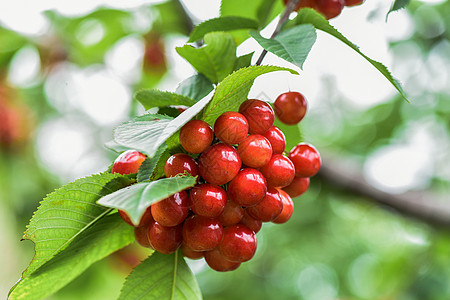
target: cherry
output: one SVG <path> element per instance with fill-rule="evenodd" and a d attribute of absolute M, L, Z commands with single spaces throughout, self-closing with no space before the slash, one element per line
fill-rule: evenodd
<path fill-rule="evenodd" d="M 180 246 L 182 242 L 182 230 L 183 226 L 181 225 L 171 227 L 167 227 L 163 226 L 157 222 L 150 223 L 148 230 L 148 236 L 150 243 L 156 251 L 165 254 L 170 254 L 176 251 Z"/>
<path fill-rule="evenodd" d="M 266 181 L 263 175 L 258 170 L 251 168 L 243 168 L 228 185 L 228 195 L 231 200 L 242 206 L 251 206 L 255 205 L 261 201 L 265 195 L 267 190 L 267 186 Z"/>
<path fill-rule="evenodd" d="M 365 1 L 363 0 L 344 0 L 345 4 L 343 5 L 348 6 L 355 6 L 360 5 Z"/>
<path fill-rule="evenodd" d="M 195 251 L 191 248 L 185 243 L 183 242 L 181 245 L 181 250 L 184 257 L 187 257 L 191 259 L 199 259 L 203 257 L 204 256 L 204 252 Z"/>
<path fill-rule="evenodd" d="M 234 144 L 238 144 L 242 142 L 247 136 L 249 127 L 248 122 L 245 116 L 237 112 L 229 111 L 219 116 L 215 122 L 214 127 L 214 132 L 217 138 L 221 141 L 229 145 Z"/>
<path fill-rule="evenodd" d="M 249 215 L 248 210 L 247 208 L 242 219 L 239 223 L 246 226 L 250 229 L 256 233 L 259 232 L 262 226 L 262 221 L 260 220 L 258 220 Z"/>
<path fill-rule="evenodd" d="M 207 182 L 216 185 L 222 185 L 232 180 L 238 173 L 241 167 L 241 160 L 236 150 L 231 146 L 221 143 L 219 143 L 211 146 L 203 152 L 199 158 L 199 173 Z"/>
<path fill-rule="evenodd" d="M 118 173 L 124 175 L 136 173 L 138 172 L 141 165 L 146 158 L 145 155 L 135 150 L 127 150 L 118 156 L 114 162 L 112 169 L 112 173 Z"/>
<path fill-rule="evenodd" d="M 302 0 L 297 4 L 297 8 L 296 6 L 295 11 L 299 11 L 302 8 L 308 7 L 310 8 L 317 9 L 317 7 L 316 0 Z M 283 0 L 283 1 L 285 5 L 287 4 L 289 0 Z"/>
<path fill-rule="evenodd" d="M 164 168 L 164 172 L 167 177 L 171 177 L 175 176 L 179 174 L 184 174 L 185 171 L 195 177 L 198 175 L 198 166 L 196 161 L 190 156 L 186 154 L 182 153 L 178 153 L 169 157 L 165 164 Z"/>
<path fill-rule="evenodd" d="M 282 198 L 283 204 L 283 208 L 281 214 L 274 220 L 272 222 L 277 224 L 281 224 L 287 222 L 291 217 L 293 213 L 294 207 L 293 201 L 292 200 L 290 196 L 284 191 L 280 189 L 278 189 L 279 192 Z"/>
<path fill-rule="evenodd" d="M 223 257 L 228 260 L 234 262 L 244 262 L 250 260 L 255 254 L 257 245 L 255 233 L 250 229 L 244 225 L 238 224 L 224 228 L 223 233 L 223 237 L 220 243 L 218 248 Z"/>
<path fill-rule="evenodd" d="M 341 12 L 344 6 L 344 0 L 315 0 L 317 1 L 318 11 L 324 15 L 327 19 L 331 19 L 338 16 Z"/>
<path fill-rule="evenodd" d="M 294 180 L 291 183 L 291 184 L 283 188 L 284 191 L 289 194 L 292 198 L 297 197 L 301 195 L 306 192 L 309 186 L 310 181 L 309 177 L 303 177 L 295 176 Z"/>
<path fill-rule="evenodd" d="M 275 154 L 281 154 L 284 152 L 286 145 L 286 139 L 284 134 L 278 127 L 274 126 L 272 126 L 263 134 L 265 138 L 269 141 L 272 147 L 272 152 Z"/>
<path fill-rule="evenodd" d="M 143 226 L 139 227 L 135 227 L 134 229 L 134 232 L 135 238 L 138 243 L 139 244 L 144 247 L 153 249 L 148 237 L 148 230 L 149 226 Z"/>
<path fill-rule="evenodd" d="M 218 246 L 222 238 L 223 230 L 222 226 L 219 221 L 215 218 L 209 218 L 197 215 L 193 215 L 185 220 L 183 227 L 183 239 L 186 244 L 195 251 L 208 251 L 213 249 Z"/>
<path fill-rule="evenodd" d="M 244 102 L 240 105 L 239 112 L 247 118 L 249 126 L 249 134 L 262 134 L 273 125 L 274 119 L 275 118 L 274 113 L 270 105 L 263 101 L 254 99 L 249 99 Z"/>
<path fill-rule="evenodd" d="M 167 227 L 174 226 L 182 223 L 186 218 L 188 214 L 189 210 L 189 202 L 188 195 L 186 191 L 181 191 L 165 199 L 155 203 L 151 205 L 151 213 L 155 221 L 162 225 Z"/>
<path fill-rule="evenodd" d="M 219 220 L 222 225 L 224 226 L 228 226 L 237 224 L 240 222 L 244 215 L 244 210 L 241 205 L 240 205 L 233 201 L 229 199 L 228 200 L 224 210 L 220 216 L 219 215 Z"/>
<path fill-rule="evenodd" d="M 261 135 L 256 134 L 252 134 L 245 138 L 239 145 L 237 149 L 238 152 L 243 164 L 249 167 L 258 168 L 262 167 L 268 163 L 272 155 L 272 147 L 268 139 Z"/>
<path fill-rule="evenodd" d="M 182 127 L 180 131 L 180 135 L 179 139 L 182 146 L 187 152 L 196 154 L 201 153 L 208 148 L 211 144 L 213 140 L 214 136 L 211 126 L 207 123 L 201 120 L 191 120 Z"/>
<path fill-rule="evenodd" d="M 302 94 L 298 92 L 287 92 L 278 96 L 274 104 L 274 108 L 276 117 L 283 123 L 290 125 L 294 125 L 300 122 L 304 117 L 306 113 L 307 109 L 307 104 L 306 100 Z"/>
<path fill-rule="evenodd" d="M 194 186 L 191 191 L 189 196 L 190 200 L 190 205 L 192 210 L 195 214 L 207 217 L 218 217 L 224 210 L 228 199 L 226 191 L 221 187 L 209 184 L 202 184 Z"/>
<path fill-rule="evenodd" d="M 240 266 L 241 263 L 237 262 L 231 262 L 224 258 L 224 257 L 217 248 L 210 251 L 205 252 L 204 254 L 205 260 L 209 267 L 214 270 L 219 272 L 223 272 L 232 271 L 236 269 Z"/>
<path fill-rule="evenodd" d="M 293 148 L 290 152 L 288 156 L 293 163 L 295 167 L 295 172 L 296 176 L 303 177 L 311 177 L 315 175 L 319 171 L 321 164 L 321 160 L 320 155 L 316 148 L 309 144 L 305 143 L 300 143 Z"/>
<path fill-rule="evenodd" d="M 256 220 L 260 220 L 264 222 L 268 222 L 273 220 L 278 217 L 281 213 L 283 208 L 283 204 L 282 199 L 280 194 L 276 188 L 268 188 L 265 196 L 260 203 L 252 207 L 247 208 L 247 213 Z"/>
<path fill-rule="evenodd" d="M 161 71 L 166 69 L 166 60 L 164 50 L 164 46 L 161 40 L 156 40 L 151 43 L 147 44 L 145 47 L 143 63 L 143 67 L 145 71 L 154 71 L 156 70 Z"/>
<path fill-rule="evenodd" d="M 261 173 L 263 174 L 267 181 L 267 187 L 282 187 L 286 186 L 290 184 L 294 178 L 295 174 L 295 170 L 294 165 L 290 159 L 285 156 L 281 154 L 274 154 L 271 159 L 267 165 L 260 169 Z"/>
<path fill-rule="evenodd" d="M 119 214 L 123 221 L 132 226 L 139 227 L 145 226 L 149 224 L 154 220 L 151 214 L 151 210 L 149 206 L 141 217 L 137 226 L 134 225 L 131 220 L 129 214 L 122 210 L 118 210 Z"/>

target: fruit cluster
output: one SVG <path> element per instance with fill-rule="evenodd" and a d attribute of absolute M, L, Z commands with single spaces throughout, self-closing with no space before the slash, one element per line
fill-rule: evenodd
<path fill-rule="evenodd" d="M 286 139 L 279 127 L 273 126 L 275 115 L 285 124 L 296 124 L 302 120 L 306 112 L 306 101 L 300 93 L 288 92 L 279 96 L 274 104 L 275 114 L 270 105 L 263 101 L 252 99 L 246 101 L 239 107 L 239 112 L 229 111 L 219 116 L 214 124 L 214 130 L 203 120 L 191 120 L 180 129 L 180 143 L 187 153 L 178 153 L 171 156 L 164 165 L 165 177 L 173 177 L 186 172 L 198 178 L 196 185 L 188 191 L 182 191 L 151 205 L 140 219 L 139 225 L 135 227 L 136 240 L 142 245 L 166 254 L 172 253 L 180 247 L 184 256 L 193 259 L 205 258 L 208 265 L 216 271 L 230 271 L 236 269 L 243 262 L 250 260 L 254 255 L 257 247 L 256 234 L 261 228 L 263 222 L 284 223 L 289 220 L 293 212 L 293 202 L 291 197 L 296 197 L 302 194 L 308 189 L 310 177 L 318 172 L 321 162 L 319 154 L 313 146 L 303 143 L 297 145 L 285 156 Z M 145 155 L 131 150 L 122 154 L 113 165 L 112 173 L 127 174 L 137 172 L 141 163 L 145 160 Z M 132 225 L 128 215 L 123 211 L 118 210 L 123 220 Z"/>
<path fill-rule="evenodd" d="M 297 11 L 303 8 L 310 8 L 314 9 L 324 15 L 327 19 L 331 19 L 337 17 L 342 11 L 345 6 L 354 6 L 362 4 L 364 0 L 300 0 L 295 10 Z M 284 4 L 288 4 L 289 0 L 283 0 Z"/>

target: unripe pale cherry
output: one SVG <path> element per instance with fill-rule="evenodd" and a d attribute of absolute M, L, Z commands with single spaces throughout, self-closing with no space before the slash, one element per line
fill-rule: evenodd
<path fill-rule="evenodd" d="M 228 199 L 226 191 L 221 187 L 209 184 L 201 184 L 193 187 L 190 192 L 189 198 L 190 202 L 190 206 L 192 210 L 195 214 L 207 217 L 218 217 L 224 210 Z"/>
<path fill-rule="evenodd" d="M 174 226 L 182 223 L 186 218 L 188 214 L 189 210 L 189 200 L 188 195 L 186 191 L 181 191 L 165 199 L 155 203 L 151 205 L 151 213 L 155 221 L 162 225 L 167 227 Z"/>
<path fill-rule="evenodd" d="M 248 207 L 255 205 L 261 201 L 265 195 L 267 190 L 267 186 L 266 181 L 262 173 L 257 170 L 252 168 L 245 168 L 240 171 L 228 185 L 228 195 L 231 200 L 242 206 Z"/>
<path fill-rule="evenodd" d="M 321 164 L 321 160 L 320 155 L 316 148 L 309 144 L 305 143 L 300 143 L 293 148 L 290 152 L 288 156 L 293 163 L 295 167 L 295 172 L 296 176 L 303 177 L 311 177 L 315 175 L 319 171 Z"/>
<path fill-rule="evenodd" d="M 277 218 L 281 214 L 283 207 L 282 197 L 279 192 L 276 188 L 268 188 L 265 197 L 256 206 L 250 207 L 246 209 L 247 213 L 256 220 L 260 220 L 264 222 L 269 222 Z"/>
<path fill-rule="evenodd" d="M 273 154 L 281 154 L 285 151 L 286 143 L 286 139 L 284 134 L 278 127 L 274 126 L 272 126 L 263 134 L 269 141 L 272 147 L 272 150 Z"/>
<path fill-rule="evenodd" d="M 283 123 L 290 125 L 294 125 L 300 122 L 304 117 L 306 113 L 307 109 L 307 104 L 306 100 L 302 94 L 298 92 L 287 92 L 278 96 L 274 103 L 274 108 L 276 117 Z"/>
<path fill-rule="evenodd" d="M 213 140 L 214 136 L 211 126 L 207 123 L 201 120 L 191 120 L 182 127 L 180 131 L 180 135 L 179 139 L 182 146 L 187 152 L 196 154 L 201 153 L 210 146 Z"/>
<path fill-rule="evenodd" d="M 167 177 L 171 177 L 175 176 L 179 174 L 184 174 L 185 171 L 194 177 L 198 175 L 198 165 L 196 161 L 192 157 L 187 154 L 182 153 L 178 153 L 169 157 L 165 164 L 164 168 L 164 172 Z"/>
<path fill-rule="evenodd" d="M 254 168 L 258 168 L 262 167 L 268 163 L 272 155 L 272 147 L 268 139 L 261 135 L 256 134 L 252 134 L 245 138 L 239 145 L 237 149 L 238 152 L 243 164 L 246 166 Z"/>
<path fill-rule="evenodd" d="M 236 150 L 231 146 L 221 143 L 213 145 L 204 151 L 199 158 L 198 162 L 199 164 L 199 173 L 204 180 L 211 184 L 218 185 L 222 185 L 232 180 L 238 173 L 242 164 L 241 160 Z"/>
<path fill-rule="evenodd" d="M 197 215 L 193 215 L 186 219 L 183 226 L 183 240 L 192 250 L 197 251 L 208 251 L 213 249 L 218 246 L 222 238 L 223 228 L 219 221 L 215 218 L 209 218 Z"/>
<path fill-rule="evenodd" d="M 263 101 L 254 99 L 249 99 L 244 102 L 240 105 L 239 112 L 244 115 L 247 119 L 249 126 L 249 134 L 262 134 L 273 125 L 274 119 L 275 118 L 274 113 L 270 105 Z"/>
<path fill-rule="evenodd" d="M 151 246 L 157 251 L 164 254 L 170 254 L 176 251 L 180 246 L 182 242 L 182 225 L 167 227 L 160 225 L 157 221 L 150 224 L 148 231 L 148 236 Z"/>
<path fill-rule="evenodd" d="M 223 272 L 232 271 L 238 268 L 241 264 L 242 263 L 236 262 L 231 262 L 223 257 L 218 248 L 205 252 L 204 253 L 205 260 L 209 267 L 214 270 L 219 272 Z"/>
<path fill-rule="evenodd" d="M 310 181 L 310 177 L 303 177 L 295 176 L 294 180 L 291 183 L 291 184 L 283 188 L 282 189 L 289 194 L 292 198 L 297 197 L 301 195 L 306 192 L 309 186 Z"/>
<path fill-rule="evenodd" d="M 224 228 L 223 233 L 223 237 L 218 247 L 220 252 L 223 256 L 226 259 L 233 262 L 244 262 L 250 260 L 254 255 L 256 251 L 257 245 L 256 237 L 254 232 L 250 229 L 244 225 L 239 224 Z"/>
<path fill-rule="evenodd" d="M 145 155 L 135 150 L 127 150 L 118 156 L 114 162 L 112 169 L 112 173 L 118 173 L 124 175 L 136 173 L 138 172 L 140 167 L 146 158 Z"/>
<path fill-rule="evenodd" d="M 283 207 L 282 211 L 278 217 L 274 220 L 272 222 L 277 224 L 281 224 L 287 222 L 291 217 L 293 213 L 294 208 L 294 204 L 291 197 L 285 192 L 281 189 L 278 189 L 283 201 Z"/>
<path fill-rule="evenodd" d="M 259 170 L 263 174 L 267 181 L 267 187 L 282 187 L 286 186 L 290 184 L 294 178 L 295 174 L 295 170 L 294 165 L 289 158 L 281 154 L 274 154 L 268 164 L 267 164 Z"/>
<path fill-rule="evenodd" d="M 231 111 L 229 111 L 222 113 L 215 122 L 214 127 L 214 133 L 219 140 L 226 144 L 232 145 L 241 143 L 247 136 L 249 127 L 248 122 L 245 116 L 240 113 Z"/>

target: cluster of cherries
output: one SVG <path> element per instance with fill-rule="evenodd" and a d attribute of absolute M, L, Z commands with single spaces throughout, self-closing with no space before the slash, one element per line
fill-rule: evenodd
<path fill-rule="evenodd" d="M 179 192 L 150 206 L 146 211 L 135 228 L 136 239 L 140 244 L 165 254 L 173 253 L 180 247 L 184 256 L 193 259 L 205 258 L 208 265 L 216 271 L 230 271 L 236 269 L 243 262 L 250 260 L 254 255 L 257 247 L 256 234 L 261 228 L 263 222 L 284 223 L 289 220 L 293 212 L 293 202 L 291 197 L 296 197 L 304 193 L 309 187 L 309 178 L 317 173 L 321 164 L 320 155 L 314 147 L 305 143 L 298 144 L 285 156 L 286 139 L 279 127 L 273 126 L 275 115 L 285 124 L 296 124 L 305 116 L 307 103 L 299 92 L 288 92 L 279 96 L 274 104 L 275 111 L 264 101 L 252 99 L 247 100 L 239 107 L 239 112 L 229 111 L 220 115 L 214 124 L 214 132 L 208 124 L 201 120 L 191 120 L 180 129 L 180 142 L 186 153 L 178 153 L 171 156 L 165 164 L 164 171 L 166 178 L 188 173 L 198 178 L 197 183 L 192 189 Z M 130 174 L 138 171 L 139 167 L 145 159 L 145 155 L 131 150 L 119 155 L 112 168 L 113 173 Z M 122 218 L 128 224 L 133 225 L 125 211 L 118 210 Z"/>
<path fill-rule="evenodd" d="M 314 9 L 324 15 L 327 19 L 331 19 L 337 17 L 342 11 L 345 6 L 349 7 L 350 6 L 354 6 L 362 4 L 365 0 L 300 0 L 295 10 L 297 11 L 303 8 L 310 8 Z M 289 0 L 283 0 L 284 4 L 288 4 Z"/>

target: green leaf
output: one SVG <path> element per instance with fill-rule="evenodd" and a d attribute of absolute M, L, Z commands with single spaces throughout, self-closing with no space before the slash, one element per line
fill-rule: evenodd
<path fill-rule="evenodd" d="M 276 0 L 262 0 L 256 12 L 257 18 L 258 19 L 260 24 L 260 28 L 264 27 L 274 19 L 277 15 L 281 13 L 284 8 L 282 1 Z"/>
<path fill-rule="evenodd" d="M 211 81 L 214 83 L 218 83 L 229 74 L 233 71 L 236 60 L 236 44 L 233 38 L 230 34 L 223 32 L 213 32 L 205 35 L 204 40 L 206 44 L 205 46 L 198 48 L 188 45 L 183 46 L 176 49 L 179 55 L 185 59 L 200 73 L 206 76 Z"/>
<path fill-rule="evenodd" d="M 135 95 L 135 99 L 141 103 L 144 107 L 147 110 L 154 107 L 163 107 L 173 105 L 178 105 L 191 106 L 197 102 L 189 97 L 184 96 L 174 93 L 170 92 L 151 89 L 143 90 L 138 91 Z"/>
<path fill-rule="evenodd" d="M 297 24 L 311 24 L 317 29 L 321 30 L 335 37 L 354 50 L 362 56 L 371 64 L 382 73 L 397 90 L 404 99 L 409 102 L 405 93 L 399 82 L 394 78 L 386 67 L 381 63 L 371 59 L 361 52 L 358 47 L 351 42 L 346 38 L 338 31 L 331 25 L 327 21 L 324 16 L 312 9 L 308 8 L 303 8 L 298 14 L 295 20 Z"/>
<path fill-rule="evenodd" d="M 238 58 L 235 66 L 235 70 L 242 69 L 240 68 L 248 67 L 251 65 L 251 61 L 254 54 L 254 52 L 252 52 L 247 54 L 246 54 L 239 57 Z"/>
<path fill-rule="evenodd" d="M 233 16 L 225 16 L 227 17 L 222 17 L 210 19 L 196 26 L 192 32 L 190 36 L 189 42 L 193 42 L 197 41 L 201 39 L 208 33 L 218 31 L 229 31 L 241 29 L 257 29 L 259 25 L 257 21 L 248 18 Z"/>
<path fill-rule="evenodd" d="M 133 271 L 126 280 L 120 294 L 119 300 L 139 299 L 153 300 L 202 300 L 201 292 L 195 277 L 178 251 L 170 255 L 161 254 L 156 252 L 137 267 Z"/>
<path fill-rule="evenodd" d="M 134 235 L 133 228 L 121 220 L 119 214 L 113 214 L 103 218 L 76 237 L 70 245 L 30 275 L 22 279 L 10 292 L 9 299 L 13 300 L 24 299 L 28 300 L 41 299 L 59 290 L 87 269 L 90 265 L 129 244 L 135 240 Z M 53 228 L 49 230 L 53 232 Z"/>
<path fill-rule="evenodd" d="M 32 273 L 38 268 L 51 259 L 58 253 L 64 249 L 78 236 L 103 217 L 112 210 L 96 204 L 97 200 L 106 195 L 129 185 L 132 181 L 128 177 L 117 174 L 103 173 L 76 180 L 56 190 L 45 198 L 33 216 L 24 234 L 23 238 L 33 241 L 35 245 L 35 255 L 29 266 L 22 276 L 25 277 Z"/>
<path fill-rule="evenodd" d="M 390 13 L 401 9 L 406 7 L 409 4 L 410 0 L 395 0 L 395 1 L 392 6 L 388 13 L 387 12 L 386 19 L 387 19 Z"/>
<path fill-rule="evenodd" d="M 153 203 L 160 201 L 172 195 L 195 185 L 196 181 L 196 178 L 191 176 L 182 176 L 180 177 L 173 177 L 161 179 L 156 181 L 139 183 L 127 187 L 105 196 L 97 202 L 101 205 L 126 211 L 129 215 L 131 220 L 134 224 L 138 224 L 140 218 L 148 207 Z"/>
<path fill-rule="evenodd" d="M 151 176 L 154 172 L 158 162 L 165 151 L 167 151 L 168 146 L 164 144 L 159 147 L 157 151 L 152 158 L 147 157 L 140 167 L 137 176 L 137 181 L 140 182 L 149 181 Z"/>
<path fill-rule="evenodd" d="M 198 101 L 208 95 L 214 88 L 212 82 L 203 75 L 201 74 L 196 74 L 186 79 L 179 84 L 176 90 L 176 94 L 177 93 Z"/>
<path fill-rule="evenodd" d="M 260 75 L 276 71 L 288 71 L 294 74 L 299 74 L 292 69 L 274 66 L 251 66 L 253 67 L 243 68 L 230 75 L 221 82 L 217 87 L 213 98 L 205 108 L 203 111 L 201 119 L 213 126 L 216 119 L 225 111 L 237 111 L 241 103 L 245 101 L 252 86 L 255 79 Z"/>

